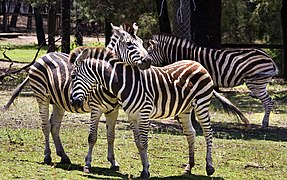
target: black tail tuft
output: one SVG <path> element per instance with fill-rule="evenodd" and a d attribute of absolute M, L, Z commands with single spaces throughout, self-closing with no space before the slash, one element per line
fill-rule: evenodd
<path fill-rule="evenodd" d="M 213 91 L 213 93 L 218 100 L 222 103 L 224 110 L 230 114 L 230 113 L 235 115 L 240 119 L 242 120 L 244 124 L 250 124 L 249 120 L 246 118 L 240 110 L 239 108 L 238 108 L 233 104 L 226 98 L 222 96 L 218 93 L 215 91 Z"/>

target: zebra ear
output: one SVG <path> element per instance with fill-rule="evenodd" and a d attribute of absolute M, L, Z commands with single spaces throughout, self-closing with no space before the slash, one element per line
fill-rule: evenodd
<path fill-rule="evenodd" d="M 120 34 L 120 30 L 123 28 L 115 26 L 114 26 L 111 22 L 112 31 L 115 33 Z"/>
<path fill-rule="evenodd" d="M 77 57 L 74 64 L 77 66 L 81 64 L 84 60 L 88 58 L 90 53 L 90 49 L 88 48 L 87 48 L 83 50 Z"/>
<path fill-rule="evenodd" d="M 136 23 L 136 22 L 133 23 L 134 34 L 135 36 L 138 30 L 138 27 Z"/>

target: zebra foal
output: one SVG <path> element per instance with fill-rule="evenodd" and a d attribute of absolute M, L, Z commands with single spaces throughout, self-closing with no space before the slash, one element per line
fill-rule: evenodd
<path fill-rule="evenodd" d="M 176 62 L 183 59 L 195 60 L 204 66 L 210 74 L 213 80 L 215 87 L 234 87 L 245 83 L 251 92 L 251 95 L 261 100 L 265 113 L 262 122 L 262 127 L 265 128 L 269 126 L 269 118 L 274 102 L 268 94 L 266 89 L 273 76 L 277 75 L 278 71 L 276 64 L 263 50 L 255 49 L 232 49 L 220 50 L 201 47 L 191 41 L 170 35 L 163 35 L 153 35 L 153 39 L 150 42 L 148 49 L 149 54 L 152 58 L 152 65 L 158 66 L 162 66 Z"/>
<path fill-rule="evenodd" d="M 185 169 L 185 173 L 190 174 L 191 169 L 194 165 L 194 152 L 195 130 L 192 125 L 191 120 L 191 113 L 193 109 L 202 128 L 206 143 L 207 148 L 206 159 L 206 171 L 208 175 L 212 175 L 215 171 L 212 163 L 212 132 L 209 115 L 209 106 L 213 93 L 225 106 L 224 107 L 234 110 L 235 107 L 226 99 L 221 96 L 213 90 L 213 82 L 209 74 L 205 68 L 195 61 L 180 61 L 164 67 L 152 67 L 146 70 L 142 71 L 137 67 L 128 65 L 120 62 L 108 52 L 104 49 L 98 48 L 98 54 L 94 54 L 94 56 L 90 56 L 89 49 L 85 49 L 77 58 L 70 61 L 74 64 L 74 69 L 72 73 L 72 86 L 71 97 L 75 107 L 81 107 L 93 86 L 100 84 L 118 99 L 124 111 L 127 113 L 134 135 L 135 142 L 141 158 L 143 169 L 141 173 L 141 178 L 146 178 L 150 176 L 149 171 L 149 164 L 147 155 L 148 139 L 149 119 L 167 118 L 177 116 L 183 127 L 183 131 L 186 136 L 189 146 L 188 155 L 189 153 L 189 162 Z M 108 61 L 102 58 L 111 57 Z M 235 111 L 230 112 L 237 113 Z"/>
<path fill-rule="evenodd" d="M 56 149 L 56 153 L 61 157 L 61 163 L 70 163 L 70 159 L 65 152 L 61 142 L 59 132 L 64 113 L 66 111 L 74 113 L 86 113 L 91 112 L 91 120 L 89 139 L 88 137 L 89 146 L 88 153 L 85 160 L 86 164 L 84 168 L 85 171 L 90 172 L 91 168 L 92 155 L 92 151 L 97 139 L 97 128 L 100 117 L 104 113 L 106 117 L 107 129 L 108 151 L 108 159 L 111 164 L 111 168 L 117 170 L 119 166 L 114 157 L 114 132 L 115 124 L 118 114 L 119 105 L 115 96 L 110 93 L 105 89 L 98 85 L 94 87 L 81 108 L 77 109 L 70 103 L 70 97 L 71 83 L 70 76 L 73 66 L 68 62 L 69 55 L 64 53 L 52 52 L 41 57 L 31 66 L 28 77 L 18 86 L 13 95 L 4 107 L 6 110 L 8 108 L 19 94 L 24 85 L 29 81 L 33 92 L 36 97 L 38 103 L 40 116 L 42 120 L 42 130 L 45 137 L 44 163 L 49 164 L 52 162 L 51 153 L 49 142 L 49 133 L 51 132 Z M 110 43 L 106 50 L 114 52 L 118 57 L 119 59 L 123 59 L 127 63 L 133 64 L 138 66 L 142 69 L 148 68 L 150 65 L 150 60 L 146 50 L 142 47 L 142 40 L 135 36 L 135 34 L 129 34 L 121 27 L 113 26 L 112 24 L 113 32 Z M 70 58 L 76 57 L 85 47 L 80 47 L 73 50 Z M 53 111 L 49 121 L 49 104 L 53 104 Z M 93 48 L 90 48 L 90 54 L 94 53 Z"/>

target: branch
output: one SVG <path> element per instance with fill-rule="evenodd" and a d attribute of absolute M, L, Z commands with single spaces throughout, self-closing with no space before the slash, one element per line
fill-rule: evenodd
<path fill-rule="evenodd" d="M 11 74 L 16 74 L 22 71 L 23 70 L 25 70 L 29 68 L 36 60 L 41 49 L 45 44 L 44 41 L 39 47 L 34 57 L 33 61 L 21 68 L 16 70 L 11 70 L 12 66 L 14 61 L 5 54 L 6 50 L 3 52 L 3 56 L 7 59 L 12 62 L 9 66 L 9 67 L 6 71 L 5 73 L 0 75 L 0 81 L 1 81 L 7 76 L 11 76 Z"/>

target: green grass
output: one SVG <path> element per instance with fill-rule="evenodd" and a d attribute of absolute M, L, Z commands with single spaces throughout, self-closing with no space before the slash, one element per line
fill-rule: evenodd
<path fill-rule="evenodd" d="M 24 62 L 28 63 L 32 61 L 38 49 L 38 46 L 36 45 L 19 45 L 3 43 L 0 43 L 0 59 L 4 59 L 3 51 L 4 52 L 5 50 L 5 53 L 8 57 L 14 61 L 20 62 Z M 43 55 L 47 52 L 47 47 L 43 47 L 40 51 L 38 57 L 42 56 Z"/>
<path fill-rule="evenodd" d="M 14 61 L 25 63 L 28 63 L 32 61 L 33 60 L 38 49 L 38 46 L 35 44 L 16 44 L 12 42 L 0 42 L 0 59 L 4 59 L 3 51 L 4 52 L 5 50 L 6 55 L 11 59 Z M 89 42 L 84 45 L 91 46 L 104 46 L 104 44 L 100 42 Z M 38 58 L 46 53 L 48 48 L 46 47 L 42 47 L 39 53 Z M 72 43 L 71 41 L 71 49 L 75 48 L 76 46 L 73 41 Z"/>
<path fill-rule="evenodd" d="M 188 157 L 186 140 L 178 124 L 169 125 L 160 121 L 150 121 L 153 125 L 149 134 L 149 155 L 151 179 L 253 179 L 287 179 L 286 161 L 287 157 L 287 120 L 286 94 L 287 86 L 276 83 L 272 83 L 268 90 L 276 102 L 270 118 L 270 128 L 264 131 L 260 128 L 263 115 L 263 109 L 259 101 L 248 96 L 248 92 L 245 86 L 229 89 L 224 95 L 237 105 L 252 123 L 250 127 L 245 127 L 233 117 L 221 111 L 221 107 L 216 100 L 213 101 L 210 113 L 214 131 L 213 161 L 216 172 L 210 177 L 206 176 L 205 167 L 205 142 L 200 128 L 196 127 L 197 133 L 195 155 L 195 166 L 192 170 L 193 176 L 181 176 L 183 169 L 182 164 L 186 162 Z M 1 177 L 6 180 L 15 178 L 24 179 L 124 179 L 140 177 L 141 163 L 126 116 L 122 110 L 117 122 L 115 148 L 116 158 L 120 165 L 120 172 L 114 172 L 108 169 L 110 165 L 106 159 L 107 151 L 105 125 L 102 121 L 99 126 L 98 140 L 93 152 L 92 173 L 88 174 L 83 173 L 84 159 L 88 149 L 87 139 L 88 135 L 88 124 L 89 114 L 76 114 L 66 113 L 62 124 L 61 137 L 66 151 L 72 161 L 72 165 L 61 165 L 56 163 L 61 160 L 56 154 L 52 139 L 51 146 L 53 162 L 52 166 L 43 164 L 44 139 L 41 130 L 41 122 L 38 116 L 38 110 L 36 100 L 27 93 L 23 93 L 7 112 L 0 113 L 0 167 Z M 1 106 L 5 104 L 9 98 L 11 92 L 1 90 L 0 95 L 0 102 Z"/>

